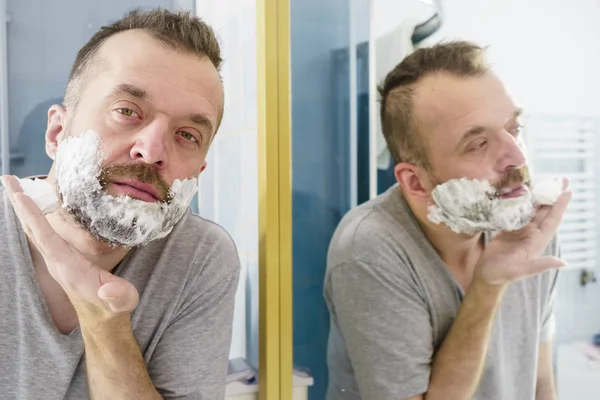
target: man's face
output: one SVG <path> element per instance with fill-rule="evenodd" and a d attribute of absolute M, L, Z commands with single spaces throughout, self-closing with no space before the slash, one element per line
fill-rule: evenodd
<path fill-rule="evenodd" d="M 102 167 L 136 164 L 151 166 L 168 186 L 175 180 L 199 175 L 205 167 L 205 160 L 209 146 L 216 131 L 219 115 L 223 105 L 223 91 L 218 72 L 208 58 L 199 60 L 195 55 L 179 53 L 165 47 L 141 31 L 126 31 L 109 38 L 99 50 L 98 58 L 102 64 L 98 75 L 89 77 L 80 95 L 79 103 L 74 113 L 69 114 L 69 131 L 66 136 L 78 135 L 90 129 L 99 133 L 103 144 L 102 151 L 108 155 Z M 112 195 L 129 194 L 150 201 L 157 200 L 109 181 L 107 190 Z"/>
<path fill-rule="evenodd" d="M 429 173 L 429 182 L 424 182 L 430 192 L 436 184 L 463 177 L 474 179 L 486 180 L 499 189 L 499 194 L 506 198 L 518 197 L 525 192 L 523 184 L 527 182 L 525 157 L 523 149 L 519 144 L 520 125 L 518 120 L 520 112 L 507 93 L 503 85 L 495 75 L 489 73 L 481 77 L 459 78 L 446 74 L 438 74 L 427 77 L 416 87 L 414 99 L 414 113 L 419 132 L 425 141 L 432 169 Z"/>
<path fill-rule="evenodd" d="M 169 192 L 174 182 L 197 178 L 206 165 L 205 160 L 209 146 L 214 136 L 223 104 L 223 90 L 218 72 L 208 58 L 200 59 L 196 56 L 168 49 L 141 31 L 127 31 L 109 38 L 100 48 L 97 56 L 100 66 L 97 73 L 87 77 L 80 94 L 77 107 L 61 116 L 59 110 L 53 117 L 62 120 L 60 124 L 63 128 L 56 137 L 59 151 L 62 142 L 90 130 L 98 133 L 100 150 L 103 155 L 99 179 L 103 192 L 114 198 L 125 195 L 136 200 L 141 210 L 144 204 L 155 204 L 157 209 L 170 201 Z M 100 198 L 97 194 L 92 208 L 98 209 Z M 79 141 L 71 143 L 69 151 L 73 154 L 73 143 L 87 143 Z M 133 224 L 141 220 L 137 217 L 133 217 Z M 84 208 L 77 203 L 75 208 Z"/>

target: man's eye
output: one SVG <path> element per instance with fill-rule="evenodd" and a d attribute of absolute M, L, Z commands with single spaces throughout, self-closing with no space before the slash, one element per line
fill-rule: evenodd
<path fill-rule="evenodd" d="M 129 117 L 134 116 L 135 113 L 137 116 L 137 113 L 131 109 L 127 108 L 118 108 L 116 111 L 125 116 Z"/>
<path fill-rule="evenodd" d="M 469 152 L 476 151 L 485 148 L 485 147 L 487 144 L 487 140 L 483 140 L 475 144 L 468 149 Z"/>
<path fill-rule="evenodd" d="M 181 137 L 182 137 L 187 140 L 195 142 L 198 142 L 198 139 L 192 134 L 186 131 L 180 131 L 179 133 Z"/>
<path fill-rule="evenodd" d="M 515 123 L 514 125 L 510 127 L 509 132 L 515 136 L 519 135 L 523 126 L 523 125 L 519 123 Z"/>

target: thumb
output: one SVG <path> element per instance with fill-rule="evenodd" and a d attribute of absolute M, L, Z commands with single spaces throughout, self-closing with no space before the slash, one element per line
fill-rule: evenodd
<path fill-rule="evenodd" d="M 111 310 L 116 313 L 124 313 L 133 311 L 138 304 L 139 300 L 139 294 L 136 288 L 131 283 L 124 279 L 120 278 L 120 279 L 109 282 L 101 286 L 97 293 L 100 299 L 104 300 Z"/>
<path fill-rule="evenodd" d="M 536 258 L 527 262 L 527 270 L 526 274 L 530 276 L 538 274 L 551 269 L 555 269 L 560 268 L 566 266 L 566 263 L 562 260 L 556 257 L 548 256 Z"/>

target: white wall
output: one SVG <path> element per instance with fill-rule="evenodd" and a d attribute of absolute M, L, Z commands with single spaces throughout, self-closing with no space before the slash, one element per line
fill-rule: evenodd
<path fill-rule="evenodd" d="M 484 0 L 442 0 L 445 18 L 443 27 L 427 43 L 448 39 L 470 39 L 481 45 L 489 45 L 489 59 L 520 104 L 530 113 L 594 116 L 600 116 L 600 106 L 596 94 L 600 88 L 600 0 Z M 382 33 L 390 30 L 405 18 L 427 18 L 432 8 L 417 0 L 375 0 L 377 31 Z"/>
<path fill-rule="evenodd" d="M 223 226 L 233 237 L 241 259 L 242 269 L 236 297 L 230 358 L 245 357 L 256 363 L 258 355 L 258 219 L 257 134 L 256 5 L 255 0 L 228 0 L 227 8 L 215 0 L 196 0 L 196 14 L 214 28 L 221 45 L 223 63 L 221 71 L 225 95 L 224 118 L 209 153 L 207 170 L 200 177 L 199 202 L 199 214 Z"/>

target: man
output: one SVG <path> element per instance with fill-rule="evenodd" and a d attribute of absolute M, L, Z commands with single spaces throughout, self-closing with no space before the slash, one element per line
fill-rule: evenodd
<path fill-rule="evenodd" d="M 329 400 L 441 399 L 446 400 L 548 400 L 557 398 L 553 387 L 551 344 L 554 327 L 552 305 L 558 267 L 562 266 L 553 237 L 571 195 L 566 189 L 554 205 L 539 207 L 533 219 L 520 229 L 489 236 L 490 232 L 456 233 L 443 224 L 435 224 L 427 217 L 434 187 L 447 181 L 463 177 L 487 181 L 496 186 L 503 198 L 522 196 L 526 191 L 524 176 L 525 156 L 519 144 L 519 110 L 485 62 L 482 48 L 467 42 L 450 42 L 418 50 L 406 58 L 390 72 L 380 88 L 383 131 L 395 163 L 395 176 L 398 183 L 383 194 L 349 212 L 336 230 L 330 246 L 324 292 L 332 318 L 328 355 L 330 373 Z"/>
<path fill-rule="evenodd" d="M 207 151 L 223 115 L 223 90 L 219 74 L 220 50 L 211 27 L 186 13 L 174 13 L 159 9 L 146 12 L 134 11 L 112 25 L 101 28 L 79 52 L 70 75 L 63 106 L 55 105 L 49 109 L 46 136 L 46 152 L 54 161 L 46 180 L 33 182 L 39 185 L 49 183 L 60 199 L 58 210 L 43 215 L 37 203 L 21 191 L 28 186 L 13 177 L 3 176 L 4 201 L 0 203 L 3 247 L 0 264 L 0 320 L 0 389 L 2 399 L 223 399 L 230 343 L 235 292 L 239 274 L 239 261 L 234 243 L 222 228 L 190 213 L 189 204 L 197 186 L 197 177 L 205 168 Z"/>

